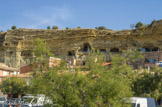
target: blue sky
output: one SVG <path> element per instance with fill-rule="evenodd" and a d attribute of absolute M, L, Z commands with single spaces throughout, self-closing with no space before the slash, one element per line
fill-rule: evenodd
<path fill-rule="evenodd" d="M 0 30 L 6 31 L 6 30 L 11 28 L 12 25 L 16 25 L 18 29 L 19 28 L 27 28 L 42 29 L 46 29 L 48 25 L 49 26 L 57 25 L 60 29 L 64 29 L 65 27 L 74 28 L 75 28 L 79 26 L 82 28 L 94 28 L 98 26 L 104 26 L 107 28 L 114 30 L 130 29 L 130 24 L 135 24 L 140 21 L 144 23 L 145 24 L 149 24 L 153 20 L 157 20 L 162 19 L 162 0 L 0 0 Z"/>

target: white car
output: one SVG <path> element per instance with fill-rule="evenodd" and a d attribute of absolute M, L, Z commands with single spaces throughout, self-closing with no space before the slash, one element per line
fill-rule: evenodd
<path fill-rule="evenodd" d="M 52 101 L 49 99 L 44 97 L 46 96 L 42 95 L 39 95 L 35 96 L 29 95 L 31 96 L 24 96 L 22 97 L 20 103 L 21 101 L 21 107 L 43 107 L 44 104 L 52 104 Z"/>
<path fill-rule="evenodd" d="M 160 62 L 155 62 L 156 65 L 160 67 L 162 67 L 162 61 L 158 61 Z"/>
<path fill-rule="evenodd" d="M 138 97 L 130 97 L 132 98 L 127 99 L 129 100 L 123 99 L 127 101 L 125 102 L 128 103 L 132 105 L 132 107 L 156 107 L 156 103 L 154 99 L 154 98 Z"/>
<path fill-rule="evenodd" d="M 0 107 L 3 107 L 5 103 L 7 100 L 7 98 L 3 96 L 0 96 Z"/>

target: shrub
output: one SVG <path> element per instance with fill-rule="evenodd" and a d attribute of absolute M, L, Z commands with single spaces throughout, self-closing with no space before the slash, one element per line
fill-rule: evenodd
<path fill-rule="evenodd" d="M 52 28 L 53 29 L 59 29 L 59 27 L 54 25 Z"/>
<path fill-rule="evenodd" d="M 14 24 L 11 28 L 12 30 L 16 29 L 16 26 Z"/>
<path fill-rule="evenodd" d="M 49 26 L 47 26 L 47 29 L 51 29 L 51 27 Z"/>
<path fill-rule="evenodd" d="M 102 26 L 98 26 L 100 27 L 95 27 L 95 29 L 102 30 L 106 29 L 106 27 Z"/>
<path fill-rule="evenodd" d="M 135 26 L 135 28 L 138 28 L 136 29 L 141 28 L 144 26 L 142 22 L 138 22 Z"/>
<path fill-rule="evenodd" d="M 8 78 L 3 81 L 2 82 L 0 86 L 1 90 L 4 94 L 26 94 L 28 90 L 28 88 L 27 81 L 24 79 L 16 77 L 10 77 L 12 78 Z"/>
<path fill-rule="evenodd" d="M 66 29 L 69 29 L 69 27 L 66 27 Z"/>

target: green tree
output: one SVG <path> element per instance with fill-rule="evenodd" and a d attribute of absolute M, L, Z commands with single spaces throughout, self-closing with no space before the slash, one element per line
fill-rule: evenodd
<path fill-rule="evenodd" d="M 3 81 L 2 82 L 0 86 L 1 90 L 4 94 L 14 94 L 12 95 L 17 94 L 27 94 L 28 90 L 28 88 L 27 81 L 24 79 L 16 77 L 10 77 L 12 78 L 8 78 Z"/>
<path fill-rule="evenodd" d="M 105 30 L 107 28 L 103 26 L 97 26 L 99 27 L 95 27 L 95 29 L 101 30 Z"/>
<path fill-rule="evenodd" d="M 59 29 L 59 27 L 54 25 L 52 28 L 53 29 Z"/>
<path fill-rule="evenodd" d="M 47 29 L 51 29 L 51 27 L 49 26 L 47 26 Z"/>
<path fill-rule="evenodd" d="M 69 27 L 66 27 L 66 29 L 69 29 Z"/>
<path fill-rule="evenodd" d="M 42 39 L 38 38 L 36 38 L 33 42 L 32 49 L 32 53 L 33 51 L 35 58 L 36 56 L 36 59 L 40 60 L 44 60 L 49 59 L 50 55 L 52 58 L 53 55 L 50 48 L 47 43 L 47 42 Z"/>
<path fill-rule="evenodd" d="M 134 81 L 133 85 L 135 86 L 132 88 L 135 93 L 136 96 L 149 97 L 153 97 L 157 100 L 158 98 L 162 98 L 162 69 L 160 68 L 155 68 L 150 71 L 152 72 L 146 72 L 146 71 L 139 74 L 138 73 L 138 78 Z"/>
<path fill-rule="evenodd" d="M 135 28 L 138 28 L 136 29 L 141 28 L 144 26 L 142 22 L 138 22 L 135 26 Z"/>
<path fill-rule="evenodd" d="M 82 27 L 79 26 L 76 28 L 80 29 Z"/>
<path fill-rule="evenodd" d="M 11 28 L 12 30 L 16 29 L 16 26 L 14 24 Z"/>
<path fill-rule="evenodd" d="M 120 106 L 127 107 L 125 106 L 124 105 L 123 98 L 132 96 L 131 87 L 130 89 L 131 80 L 127 77 L 127 73 L 133 71 L 130 67 L 126 65 L 126 62 L 123 62 L 123 64 L 117 62 L 123 61 L 121 58 L 120 61 L 118 61 L 114 60 L 112 69 L 107 69 L 107 67 L 102 66 L 103 62 L 103 56 L 98 54 L 99 53 L 93 53 L 88 56 L 86 67 L 87 69 L 88 67 L 88 72 L 83 72 L 82 70 L 78 69 L 73 70 L 73 72 L 68 72 L 65 68 L 61 68 L 64 66 L 56 67 L 52 68 L 43 73 L 43 75 L 33 79 L 31 83 L 32 91 L 30 92 L 33 92 L 37 94 L 42 93 L 49 97 L 51 99 L 52 99 L 53 103 L 58 105 L 59 106 L 64 106 L 68 107 L 75 106 L 88 106 L 92 107 L 97 106 L 109 106 L 122 107 Z M 93 59 L 96 59 L 97 57 L 97 62 Z"/>

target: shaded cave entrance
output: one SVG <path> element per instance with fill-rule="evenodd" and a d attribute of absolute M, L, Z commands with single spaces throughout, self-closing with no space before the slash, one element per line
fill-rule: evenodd
<path fill-rule="evenodd" d="M 110 49 L 110 52 L 119 52 L 119 49 L 117 48 L 114 48 Z"/>
<path fill-rule="evenodd" d="M 90 47 L 89 43 L 85 43 L 83 47 L 83 52 L 87 52 L 91 50 L 91 45 Z"/>

